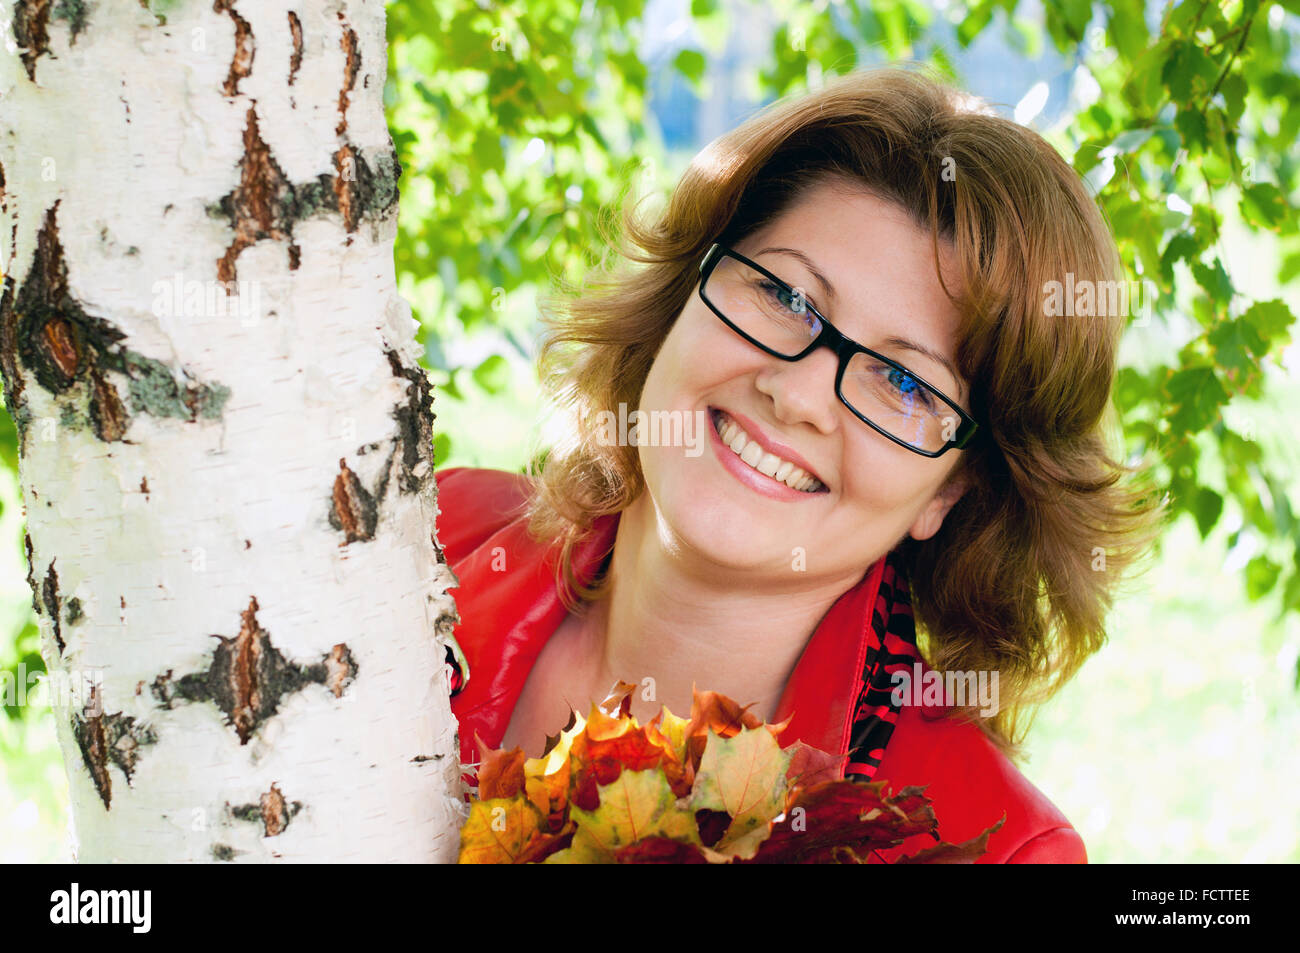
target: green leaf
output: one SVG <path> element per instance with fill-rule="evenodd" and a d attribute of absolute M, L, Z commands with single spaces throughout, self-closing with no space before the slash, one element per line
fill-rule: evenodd
<path fill-rule="evenodd" d="M 1267 352 L 1267 342 L 1260 335 L 1254 325 L 1241 319 L 1223 321 L 1208 334 L 1208 340 L 1215 353 L 1215 357 L 1220 366 L 1240 371 L 1245 374 L 1256 366 L 1256 358 Z"/>
<path fill-rule="evenodd" d="M 1155 119 L 1154 115 L 1162 99 L 1164 89 L 1162 78 L 1171 54 L 1171 41 L 1165 39 L 1144 51 L 1134 62 L 1131 75 L 1125 83 L 1123 93 L 1125 99 L 1139 115 Z"/>
<path fill-rule="evenodd" d="M 1190 508 L 1196 520 L 1198 529 L 1202 539 L 1206 538 L 1218 520 L 1223 508 L 1223 498 L 1216 492 L 1205 487 L 1199 487 L 1190 503 Z"/>
<path fill-rule="evenodd" d="M 1110 18 L 1108 26 L 1109 36 L 1123 59 L 1131 61 L 1138 57 L 1148 44 L 1150 35 L 1146 25 L 1142 0 L 1114 0 L 1110 8 Z"/>
<path fill-rule="evenodd" d="M 464 402 L 465 396 L 456 381 L 456 372 L 464 369 L 457 367 L 449 369 L 449 375 L 447 381 L 439 385 L 439 390 L 454 400 Z"/>
<path fill-rule="evenodd" d="M 1224 98 L 1226 111 L 1230 119 L 1235 122 L 1240 119 L 1244 111 L 1247 92 L 1247 84 L 1243 77 L 1235 73 L 1231 73 L 1224 78 L 1219 90 Z"/>
<path fill-rule="evenodd" d="M 476 172 L 481 174 L 485 170 L 499 170 L 503 168 L 505 158 L 500 135 L 495 128 L 484 127 L 476 134 L 473 147 L 473 155 L 476 162 Z"/>
<path fill-rule="evenodd" d="M 1244 219 L 1252 226 L 1266 228 L 1276 231 L 1287 221 L 1290 211 L 1285 198 L 1277 187 L 1271 183 L 1258 183 L 1244 188 L 1239 206 Z"/>
<path fill-rule="evenodd" d="M 1248 597 L 1252 600 L 1258 600 L 1274 588 L 1279 578 L 1281 567 L 1263 555 L 1259 555 L 1250 560 L 1245 569 L 1246 588 Z"/>
<path fill-rule="evenodd" d="M 1160 264 L 1160 273 L 1167 287 L 1171 285 L 1174 277 L 1174 264 L 1179 260 L 1184 260 L 1190 262 L 1196 262 L 1201 250 L 1201 246 L 1192 235 L 1186 232 L 1179 232 L 1172 237 L 1161 255 Z"/>
<path fill-rule="evenodd" d="M 1179 110 L 1175 118 L 1175 125 L 1186 148 L 1194 155 L 1205 149 L 1207 136 L 1207 124 L 1205 116 L 1198 110 L 1194 108 L 1184 108 Z"/>
<path fill-rule="evenodd" d="M 489 394 L 495 395 L 504 391 L 509 383 L 510 371 L 510 365 L 503 356 L 493 354 L 478 365 L 472 372 L 472 377 L 476 384 Z"/>
<path fill-rule="evenodd" d="M 1300 275 L 1300 251 L 1294 251 L 1284 255 L 1278 273 L 1278 281 L 1284 284 L 1290 281 L 1294 278 Z"/>
<path fill-rule="evenodd" d="M 17 432 L 13 421 L 7 409 L 0 411 L 0 458 L 9 469 L 16 474 L 19 468 L 17 445 Z"/>
<path fill-rule="evenodd" d="M 1175 372 L 1166 383 L 1165 389 L 1173 411 L 1170 415 L 1170 424 L 1175 433 L 1196 433 L 1205 429 L 1218 418 L 1220 406 L 1227 402 L 1229 396 L 1223 387 L 1213 369 L 1209 367 L 1186 367 Z"/>
<path fill-rule="evenodd" d="M 1220 259 L 1216 257 L 1212 266 L 1208 266 L 1200 262 L 1192 262 L 1191 269 L 1193 274 L 1198 283 L 1204 288 L 1214 301 L 1225 306 L 1230 302 L 1234 292 L 1234 288 L 1224 268 Z"/>
<path fill-rule="evenodd" d="M 1280 299 L 1272 299 L 1268 301 L 1256 302 L 1242 314 L 1240 320 L 1252 325 L 1263 339 L 1267 342 L 1270 349 L 1277 343 L 1285 344 L 1290 342 L 1290 330 L 1295 321 L 1295 316 L 1287 305 Z"/>
<path fill-rule="evenodd" d="M 987 0 L 983 0 L 971 6 L 967 15 L 958 26 L 956 31 L 958 42 L 963 49 L 969 47 L 976 37 L 987 27 L 994 13 L 994 6 Z"/>
<path fill-rule="evenodd" d="M 1196 42 L 1185 42 L 1175 46 L 1161 73 L 1161 77 L 1176 102 L 1185 102 L 1206 91 L 1217 76 L 1217 65 Z"/>
<path fill-rule="evenodd" d="M 433 457 L 435 469 L 440 466 L 444 465 L 451 452 L 451 441 L 449 436 L 444 433 L 438 433 L 434 436 L 433 443 Z"/>
<path fill-rule="evenodd" d="M 674 68 L 693 83 L 699 83 L 702 79 L 707 67 L 706 57 L 700 51 L 691 49 L 682 49 L 673 60 Z"/>

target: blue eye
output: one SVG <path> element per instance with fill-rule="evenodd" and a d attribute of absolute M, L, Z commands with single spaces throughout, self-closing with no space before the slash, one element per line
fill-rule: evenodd
<path fill-rule="evenodd" d="M 899 394 L 905 397 L 914 398 L 919 397 L 924 404 L 928 407 L 933 404 L 928 390 L 909 374 L 896 368 L 889 367 L 887 377 L 891 385 L 896 388 Z"/>
<path fill-rule="evenodd" d="M 890 382 L 899 389 L 901 393 L 907 394 L 913 392 L 918 386 L 914 378 L 901 371 L 896 368 L 890 368 L 889 375 Z"/>
<path fill-rule="evenodd" d="M 800 295 L 791 292 L 784 288 L 778 286 L 770 281 L 765 280 L 761 282 L 764 291 L 773 299 L 792 317 L 796 317 L 810 327 L 814 326 L 815 320 L 804 298 Z"/>

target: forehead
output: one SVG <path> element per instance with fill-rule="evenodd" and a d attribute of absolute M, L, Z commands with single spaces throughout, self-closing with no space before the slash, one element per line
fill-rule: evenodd
<path fill-rule="evenodd" d="M 954 362 L 960 316 L 936 275 L 931 234 L 896 203 L 834 179 L 810 187 L 782 215 L 735 246 L 739 250 L 791 284 L 800 286 L 816 307 L 844 333 L 870 348 L 896 337 L 910 338 Z M 959 269 L 950 243 L 940 240 L 939 247 L 945 282 L 955 294 L 960 290 Z M 777 246 L 801 252 L 830 283 L 835 294 L 826 294 L 812 271 L 790 252 L 764 251 Z"/>
<path fill-rule="evenodd" d="M 873 274 L 887 268 L 894 273 L 893 285 L 905 280 L 922 292 L 930 290 L 930 279 L 936 284 L 931 233 L 901 205 L 842 178 L 830 177 L 804 189 L 778 217 L 737 245 L 738 251 L 753 250 L 768 245 L 779 244 L 800 249 L 820 265 L 842 274 L 840 284 L 872 280 Z M 953 288 L 959 271 L 951 243 L 941 239 L 938 244 L 945 281 Z"/>

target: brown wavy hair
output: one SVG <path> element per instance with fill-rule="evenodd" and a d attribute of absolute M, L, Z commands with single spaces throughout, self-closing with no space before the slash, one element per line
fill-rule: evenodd
<path fill-rule="evenodd" d="M 564 286 L 544 302 L 545 332 L 537 361 L 544 388 L 571 424 L 545 453 L 529 505 L 530 533 L 556 542 L 557 578 L 570 609 L 605 595 L 607 576 L 582 587 L 572 571 L 573 550 L 601 515 L 621 512 L 644 488 L 636 446 L 602 446 L 596 414 L 638 404 L 655 354 L 698 283 L 700 259 L 714 240 L 733 245 L 780 216 L 810 188 L 831 176 L 902 206 L 933 238 L 936 274 L 960 314 L 956 360 L 971 389 L 971 411 L 982 426 L 956 468 L 973 479 L 931 539 L 906 539 L 893 551 L 909 581 L 922 652 L 935 670 L 998 671 L 1000 711 L 978 719 L 968 705 L 954 714 L 977 722 L 1004 752 L 1017 757 L 1037 706 L 1058 690 L 1105 641 L 1104 620 L 1120 583 L 1159 533 L 1163 503 L 1150 487 L 1149 467 L 1125 466 L 1110 398 L 1124 316 L 1050 317 L 1044 301 L 1049 281 L 1121 281 L 1123 270 L 1109 226 L 1076 173 L 1046 141 L 1029 129 L 995 114 L 931 74 L 896 67 L 850 73 L 811 93 L 772 104 L 698 153 L 661 211 L 643 217 L 625 192 L 619 231 L 604 223 L 615 263 L 598 267 L 577 287 Z M 959 294 L 942 282 L 939 240 L 954 250 L 964 282 Z"/>

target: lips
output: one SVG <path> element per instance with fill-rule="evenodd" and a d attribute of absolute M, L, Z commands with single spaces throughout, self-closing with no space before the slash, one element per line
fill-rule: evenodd
<path fill-rule="evenodd" d="M 807 493 L 826 492 L 828 488 L 825 482 L 806 460 L 790 447 L 772 439 L 752 419 L 729 409 L 710 406 L 709 411 L 714 423 L 715 432 L 727 429 L 731 434 L 730 423 L 744 433 L 744 445 L 739 455 L 747 466 L 775 481 Z M 756 448 L 753 454 L 748 453 L 751 447 Z"/>

